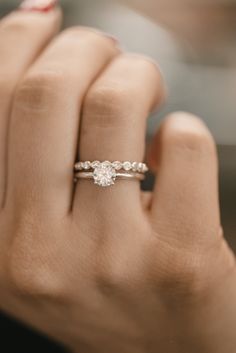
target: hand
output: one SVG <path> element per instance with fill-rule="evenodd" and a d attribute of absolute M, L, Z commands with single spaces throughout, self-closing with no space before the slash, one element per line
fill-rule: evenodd
<path fill-rule="evenodd" d="M 198 119 L 185 113 L 176 113 L 166 119 L 157 133 L 148 154 L 148 160 L 152 169 L 159 173 L 153 193 L 142 193 L 137 181 L 118 180 L 114 187 L 102 188 L 87 180 L 79 180 L 75 188 L 73 181 L 73 166 L 79 152 L 80 160 L 142 160 L 144 155 L 146 118 L 151 110 L 163 100 L 164 91 L 162 78 L 156 66 L 144 57 L 121 52 L 113 39 L 88 28 L 72 28 L 56 36 L 61 18 L 59 9 L 52 9 L 46 13 L 32 12 L 15 12 L 1 21 L 0 26 L 0 119 L 0 198 L 1 202 L 0 225 L 0 308 L 61 342 L 76 352 L 91 353 L 200 353 L 234 353 L 236 345 L 235 331 L 236 323 L 236 281 L 234 256 L 222 236 L 219 213 L 216 152 L 213 139 L 203 123 Z"/>

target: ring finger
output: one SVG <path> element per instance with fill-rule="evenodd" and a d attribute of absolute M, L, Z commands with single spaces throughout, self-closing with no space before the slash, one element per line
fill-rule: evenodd
<path fill-rule="evenodd" d="M 81 135 L 79 145 L 79 153 L 81 161 L 105 160 L 116 161 L 142 161 L 144 155 L 145 143 L 146 118 L 152 109 L 163 101 L 164 91 L 162 78 L 159 71 L 155 65 L 145 57 L 140 56 L 133 54 L 122 54 L 115 59 L 101 75 L 90 89 L 85 100 L 81 128 Z M 100 208 L 106 203 L 112 201 L 113 205 L 117 200 L 119 209 L 124 209 L 122 205 L 124 198 L 129 200 L 133 205 L 141 204 L 140 199 L 140 188 L 139 183 L 122 180 L 117 181 L 114 187 L 100 188 L 88 180 L 84 180 L 78 179 L 75 201 L 75 208 L 85 213 L 87 204 L 91 211 L 91 207 Z M 114 193 L 120 196 L 114 198 Z"/>

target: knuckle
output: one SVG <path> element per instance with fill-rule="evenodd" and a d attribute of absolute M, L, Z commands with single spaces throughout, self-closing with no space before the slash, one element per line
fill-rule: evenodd
<path fill-rule="evenodd" d="M 139 289 L 146 285 L 147 281 L 146 274 L 146 261 L 143 256 L 141 248 L 138 245 L 138 248 L 131 257 L 129 253 L 118 253 L 115 261 L 112 255 L 106 257 L 106 260 L 103 258 L 94 271 L 95 275 L 95 282 L 99 290 L 103 293 L 109 295 L 113 293 L 127 294 Z"/>
<path fill-rule="evenodd" d="M 60 282 L 55 274 L 48 268 L 49 266 L 48 264 L 44 264 L 38 259 L 33 259 L 28 256 L 24 255 L 18 250 L 12 255 L 8 265 L 8 279 L 13 292 L 16 292 L 26 296 L 35 296 L 49 298 L 59 298 L 63 296 L 62 294 L 63 292 Z"/>
<path fill-rule="evenodd" d="M 123 60 L 130 73 L 134 79 L 130 80 L 125 80 L 132 94 L 133 100 L 140 109 L 144 109 L 143 113 L 147 115 L 158 107 L 164 102 L 167 94 L 166 88 L 163 76 L 157 63 L 154 60 L 144 55 L 131 54 L 130 53 L 121 55 L 121 60 Z"/>
<path fill-rule="evenodd" d="M 83 36 L 83 37 L 92 33 L 93 33 L 92 28 L 91 30 L 84 28 L 86 27 L 78 26 L 74 26 L 67 28 L 62 32 L 61 36 L 69 37 L 78 39 L 78 35 L 80 35 L 79 37 L 80 39 L 82 34 Z"/>
<path fill-rule="evenodd" d="M 89 121 L 93 124 L 101 126 L 101 127 L 113 125 L 116 123 L 121 124 L 127 117 L 128 108 L 133 104 L 132 93 L 126 89 L 123 85 L 114 84 L 112 85 L 101 85 L 97 87 L 92 88 L 88 94 L 85 100 L 85 112 L 89 117 Z"/>
<path fill-rule="evenodd" d="M 80 41 L 83 37 L 84 39 L 84 35 L 81 34 L 83 34 L 80 26 L 74 26 L 67 28 L 62 31 L 59 37 L 60 39 L 67 40 L 73 40 Z"/>
<path fill-rule="evenodd" d="M 66 35 L 78 36 L 78 32 L 79 34 L 81 30 L 81 27 L 79 26 L 73 26 L 69 27 L 65 29 L 61 32 L 61 36 Z"/>
<path fill-rule="evenodd" d="M 180 297 L 187 297 L 191 298 L 204 293 L 208 286 L 208 266 L 205 260 L 202 256 L 193 256 L 189 254 L 180 254 L 176 252 L 172 251 L 171 258 L 162 270 L 160 276 L 158 280 L 158 285 L 160 290 L 166 298 L 176 298 L 177 302 Z"/>
<path fill-rule="evenodd" d="M 131 60 L 133 65 L 134 65 L 136 70 L 140 72 L 141 71 L 145 73 L 146 74 L 156 74 L 160 75 L 160 71 L 157 63 L 152 59 L 147 56 L 140 54 L 125 54 L 126 58 Z"/>
<path fill-rule="evenodd" d="M 211 151 L 215 152 L 215 143 L 213 137 L 209 131 L 200 119 L 190 114 L 179 112 L 181 113 L 175 113 L 169 116 L 164 123 L 162 127 L 162 140 L 164 144 L 188 151 L 192 152 L 203 153 Z"/>
<path fill-rule="evenodd" d="M 61 89 L 66 80 L 68 80 L 66 73 L 59 71 L 54 71 L 48 70 L 48 71 L 30 74 L 23 80 L 16 91 L 14 104 L 19 108 L 27 110 L 43 110 L 48 108 L 52 101 L 58 98 L 58 96 L 62 90 Z"/>
<path fill-rule="evenodd" d="M 103 270 L 98 273 L 95 280 L 98 290 L 102 293 L 106 295 L 109 295 L 113 293 L 123 292 L 127 290 L 130 286 L 130 278 L 128 272 L 126 271 L 114 269 L 114 266 L 108 270 L 103 271 Z"/>

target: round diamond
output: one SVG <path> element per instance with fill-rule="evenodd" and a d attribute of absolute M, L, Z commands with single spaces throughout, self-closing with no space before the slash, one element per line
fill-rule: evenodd
<path fill-rule="evenodd" d="M 106 161 L 102 162 L 102 164 L 103 166 L 112 167 L 112 163 L 109 161 Z"/>
<path fill-rule="evenodd" d="M 124 170 L 128 171 L 132 169 L 132 163 L 128 161 L 127 161 L 123 163 L 123 166 Z"/>
<path fill-rule="evenodd" d="M 86 171 L 87 170 L 91 168 L 91 162 L 90 161 L 87 161 L 83 162 L 83 167 Z"/>
<path fill-rule="evenodd" d="M 111 163 L 106 161 L 106 162 L 101 163 L 95 168 L 93 173 L 94 183 L 100 186 L 105 187 L 113 185 L 116 178 L 116 174 L 115 170 L 112 166 Z"/>
<path fill-rule="evenodd" d="M 75 165 L 75 170 L 82 170 L 83 168 L 83 167 L 81 162 L 77 162 Z"/>
<path fill-rule="evenodd" d="M 112 165 L 115 169 L 116 170 L 120 170 L 122 167 L 122 163 L 119 161 L 114 161 L 112 164 Z"/>
<path fill-rule="evenodd" d="M 92 168 L 94 169 L 100 165 L 100 162 L 98 161 L 93 161 L 91 164 Z"/>

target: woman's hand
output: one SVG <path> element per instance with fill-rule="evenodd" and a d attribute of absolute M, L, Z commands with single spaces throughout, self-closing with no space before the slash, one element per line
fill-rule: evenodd
<path fill-rule="evenodd" d="M 113 187 L 101 188 L 86 180 L 79 180 L 75 188 L 73 181 L 73 165 L 79 154 L 81 160 L 142 160 L 144 155 L 146 118 L 151 110 L 163 100 L 164 90 L 160 73 L 153 63 L 144 57 L 121 52 L 113 39 L 89 28 L 72 28 L 53 38 L 59 28 L 60 12 L 57 8 L 44 13 L 33 11 L 17 11 L 0 22 L 0 202 L 0 308 L 4 310 L 63 343 L 76 352 L 90 353 L 195 353 L 234 353 L 236 348 L 236 281 L 234 256 L 222 236 L 219 213 L 216 152 L 212 137 L 201 121 L 185 113 L 176 113 L 166 119 L 158 131 L 148 154 L 149 165 L 159 174 L 153 193 L 142 193 L 137 181 L 118 180 Z"/>

